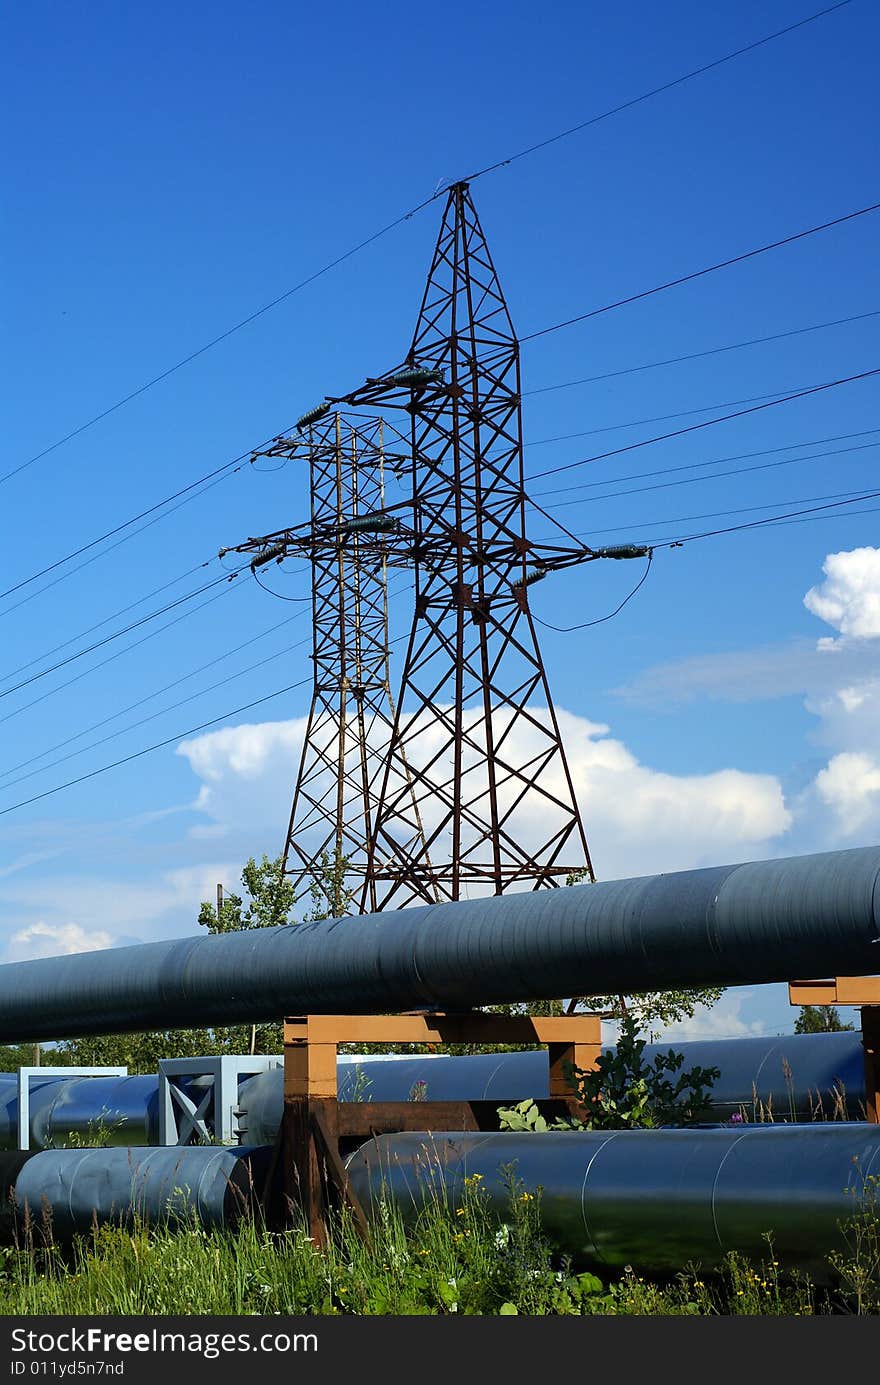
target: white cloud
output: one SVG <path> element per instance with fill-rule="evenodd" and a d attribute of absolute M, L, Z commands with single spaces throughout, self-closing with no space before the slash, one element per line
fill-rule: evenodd
<path fill-rule="evenodd" d="M 870 754 L 863 752 L 843 752 L 833 757 L 825 768 L 816 776 L 815 788 L 820 798 L 832 812 L 840 836 L 851 836 L 867 826 L 868 822 L 877 822 L 880 814 L 880 763 Z"/>
<path fill-rule="evenodd" d="M 7 946 L 6 961 L 17 961 L 100 950 L 113 946 L 116 940 L 110 933 L 104 930 L 87 931 L 75 923 L 51 925 L 41 921 L 12 933 Z"/>
<path fill-rule="evenodd" d="M 697 1005 L 693 1016 L 663 1027 L 656 1034 L 656 1042 L 667 1043 L 704 1039 L 721 1039 L 759 1036 L 766 1033 L 766 1022 L 760 1019 L 746 1020 L 741 1013 L 745 1002 L 752 996 L 751 990 L 733 989 L 725 992 L 714 1006 Z"/>
<path fill-rule="evenodd" d="M 822 565 L 827 580 L 807 591 L 803 601 L 808 610 L 839 631 L 842 636 L 860 639 L 871 639 L 880 636 L 880 549 L 863 547 L 852 550 L 829 554 Z"/>
<path fill-rule="evenodd" d="M 289 721 L 248 724 L 226 728 L 181 743 L 175 752 L 188 760 L 193 772 L 203 781 L 194 807 L 210 821 L 192 829 L 191 835 L 204 838 L 207 827 L 210 836 L 221 836 L 224 831 L 241 832 L 244 828 L 252 836 L 273 844 L 268 850 L 271 855 L 282 848 L 281 836 L 289 814 L 306 724 L 306 718 L 295 718 Z"/>
<path fill-rule="evenodd" d="M 559 709 L 560 728 L 598 874 L 604 879 L 729 860 L 741 851 L 752 854 L 787 831 L 791 819 L 777 778 L 728 768 L 705 775 L 673 775 L 642 764 L 622 742 L 610 736 L 608 727 Z M 180 749 L 203 780 L 197 803 L 205 814 L 241 831 L 244 825 L 271 824 L 275 837 L 289 810 L 304 725 L 301 719 L 287 723 L 264 723 L 225 729 L 185 743 Z M 514 836 L 528 844 L 548 839 L 553 830 L 552 809 L 547 799 L 527 798 L 515 816 Z M 542 733 L 523 724 L 505 744 L 504 756 L 526 765 L 542 747 Z M 442 733 L 435 723 L 410 749 L 411 765 L 434 755 Z M 542 774 L 541 785 L 549 794 L 566 792 L 558 763 Z M 476 756 L 466 750 L 462 774 L 475 778 L 469 767 Z M 435 811 L 427 804 L 423 816 L 427 830 L 432 828 Z M 512 784 L 501 794 L 512 796 L 517 789 Z"/>

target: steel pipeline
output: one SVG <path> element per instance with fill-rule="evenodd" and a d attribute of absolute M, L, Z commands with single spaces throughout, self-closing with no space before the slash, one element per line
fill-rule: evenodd
<path fill-rule="evenodd" d="M 832 974 L 869 974 L 880 969 L 876 892 L 880 871 L 880 846 L 429 906 L 381 914 L 148 944 L 0 966 L 0 1041 L 39 1040 L 85 1034 L 267 1020 L 289 1013 L 380 1013 L 420 1007 L 458 1010 L 494 1002 L 719 984 L 730 985 Z"/>
<path fill-rule="evenodd" d="M 706 1040 L 647 1046 L 645 1060 L 672 1047 L 683 1055 L 683 1068 L 718 1066 L 721 1075 L 712 1088 L 713 1119 L 724 1120 L 742 1109 L 747 1119 L 808 1120 L 817 1115 L 834 1116 L 842 1095 L 848 1115 L 856 1118 L 864 1093 L 864 1067 L 860 1032 L 789 1036 L 768 1039 Z M 409 1099 L 418 1083 L 427 1100 L 494 1099 L 501 1103 L 549 1096 L 549 1076 L 546 1050 L 454 1057 L 421 1055 L 385 1060 L 344 1056 L 338 1063 L 338 1087 L 341 1100 L 394 1101 Z M 115 1145 L 157 1144 L 159 1136 L 157 1076 L 101 1077 L 54 1077 L 49 1067 L 31 1081 L 29 1148 L 62 1147 L 72 1137 Z M 283 1070 L 278 1067 L 243 1080 L 238 1088 L 242 1139 L 250 1145 L 273 1144 L 279 1128 L 283 1101 Z M 0 1074 L 0 1149 L 16 1149 L 18 1142 L 18 1081 L 12 1074 Z"/>
<path fill-rule="evenodd" d="M 379 1137 L 357 1149 L 347 1160 L 347 1171 L 358 1196 L 366 1205 L 380 1196 L 392 1197 L 406 1220 L 415 1220 L 426 1200 L 442 1199 L 461 1207 L 465 1178 L 476 1175 L 496 1217 L 510 1221 L 511 1173 L 519 1182 L 516 1195 L 541 1188 L 541 1220 L 552 1244 L 581 1264 L 618 1270 L 629 1264 L 648 1274 L 674 1272 L 691 1263 L 707 1270 L 717 1269 L 730 1250 L 756 1261 L 775 1259 L 788 1268 L 801 1268 L 821 1283 L 833 1279 L 827 1257 L 832 1250 L 845 1248 L 839 1223 L 854 1214 L 867 1179 L 880 1174 L 880 1128 L 864 1124 L 833 1123 L 804 1126 L 758 1126 L 739 1131 L 719 1129 L 527 1134 L 404 1134 Z"/>

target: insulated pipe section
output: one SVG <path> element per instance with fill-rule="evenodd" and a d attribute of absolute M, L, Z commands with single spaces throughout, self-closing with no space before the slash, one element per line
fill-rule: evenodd
<path fill-rule="evenodd" d="M 859 1032 L 723 1040 L 708 1040 L 646 1045 L 644 1057 L 649 1064 L 657 1053 L 681 1052 L 684 1072 L 696 1066 L 720 1068 L 720 1076 L 711 1088 L 712 1107 L 708 1119 L 725 1121 L 734 1113 L 744 1113 L 746 1121 L 828 1118 L 858 1118 L 864 1098 L 864 1056 Z M 341 1101 L 404 1101 L 411 1098 L 415 1085 L 424 1083 L 423 1099 L 431 1101 L 488 1099 L 504 1103 L 549 1097 L 548 1053 L 543 1050 L 455 1057 L 422 1055 L 385 1060 L 351 1057 L 341 1058 L 338 1065 L 338 1094 Z M 240 1092 L 241 1124 L 248 1144 L 273 1144 L 280 1126 L 283 1103 L 283 1068 L 277 1067 L 243 1081 Z M 785 1063 L 792 1077 L 786 1078 Z"/>
<path fill-rule="evenodd" d="M 9 964 L 0 967 L 0 1042 L 155 1028 L 194 1027 L 269 1020 L 286 1013 L 378 1013 L 422 1007 L 455 1010 L 499 1002 L 680 987 L 756 983 L 827 974 L 869 974 L 880 969 L 875 893 L 880 872 L 880 846 L 436 905 L 363 916 L 158 943 Z"/>
<path fill-rule="evenodd" d="M 628 1264 L 648 1273 L 672 1273 L 691 1263 L 709 1271 L 719 1268 L 727 1252 L 734 1251 L 756 1261 L 776 1259 L 785 1267 L 802 1269 L 820 1283 L 832 1280 L 827 1254 L 844 1246 L 840 1223 L 857 1212 L 865 1180 L 880 1173 L 880 1128 L 860 1124 L 830 1123 L 804 1127 L 765 1125 L 742 1131 L 712 1129 L 530 1134 L 404 1134 L 378 1137 L 356 1150 L 347 1160 L 347 1172 L 364 1206 L 381 1196 L 392 1197 L 405 1219 L 414 1220 L 425 1202 L 447 1198 L 453 1207 L 461 1204 L 464 1178 L 478 1174 L 494 1214 L 502 1221 L 510 1218 L 510 1171 L 527 1192 L 541 1188 L 542 1222 L 552 1243 L 580 1263 L 617 1270 Z"/>
<path fill-rule="evenodd" d="M 66 1242 L 78 1234 L 88 1234 L 96 1223 L 130 1225 L 136 1220 L 154 1226 L 195 1221 L 207 1229 L 232 1226 L 252 1211 L 262 1190 L 272 1151 L 267 1149 L 194 1146 L 151 1149 L 135 1148 L 97 1148 L 82 1150 L 48 1150 L 29 1155 L 0 1155 L 0 1178 L 6 1191 L 7 1222 L 0 1226 L 0 1237 L 14 1232 L 20 1243 L 31 1235 L 35 1243 L 51 1240 Z M 4 1161 L 24 1160 L 17 1169 Z"/>
<path fill-rule="evenodd" d="M 712 1088 L 712 1119 L 723 1120 L 742 1110 L 747 1120 L 767 1118 L 783 1120 L 841 1116 L 858 1117 L 864 1097 L 864 1056 L 859 1031 L 646 1045 L 645 1060 L 672 1048 L 683 1055 L 683 1068 L 718 1066 L 721 1074 Z M 426 1100 L 494 1100 L 505 1103 L 549 1097 L 548 1056 L 543 1050 L 455 1057 L 423 1055 L 385 1059 L 343 1055 L 338 1061 L 338 1093 L 341 1101 L 406 1101 L 418 1090 Z M 159 1142 L 158 1076 L 96 1077 L 55 1076 L 49 1067 L 31 1079 L 29 1149 L 66 1146 L 74 1139 L 108 1145 L 155 1145 Z M 239 1088 L 239 1128 L 248 1145 L 274 1144 L 280 1125 L 283 1103 L 283 1068 L 279 1066 L 243 1080 Z M 18 1148 L 18 1080 L 13 1074 L 0 1074 L 0 1150 Z M 204 1079 L 191 1078 L 189 1088 L 198 1099 Z"/>

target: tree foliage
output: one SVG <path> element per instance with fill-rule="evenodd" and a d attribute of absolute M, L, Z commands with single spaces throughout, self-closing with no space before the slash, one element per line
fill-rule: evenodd
<path fill-rule="evenodd" d="M 794 1032 L 799 1034 L 852 1031 L 855 1026 L 851 1023 L 844 1023 L 841 1019 L 837 1007 L 833 1005 L 822 1005 L 816 1006 L 806 1005 L 800 1007 L 800 1012 L 795 1021 Z"/>
<path fill-rule="evenodd" d="M 628 1012 L 621 1021 L 621 1031 L 615 1050 L 604 1050 L 593 1069 L 570 1068 L 569 1084 L 582 1112 L 578 1118 L 564 1118 L 548 1123 L 532 1099 L 498 1111 L 502 1129 L 540 1132 L 549 1129 L 577 1129 L 604 1130 L 687 1126 L 707 1118 L 711 1105 L 711 1087 L 720 1075 L 718 1067 L 698 1067 L 683 1071 L 684 1054 L 671 1050 L 655 1054 L 650 1063 L 643 1057 L 647 1040 L 640 1036 L 635 1018 Z"/>

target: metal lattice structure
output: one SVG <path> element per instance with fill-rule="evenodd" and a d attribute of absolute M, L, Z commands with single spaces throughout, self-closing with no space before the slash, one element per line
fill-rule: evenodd
<path fill-rule="evenodd" d="M 346 397 L 348 403 L 400 405 L 411 414 L 412 474 L 412 544 L 416 577 L 415 607 L 390 747 L 378 800 L 368 873 L 384 908 L 459 897 L 471 887 L 477 893 L 560 884 L 575 869 L 593 875 L 586 838 L 529 606 L 529 583 L 552 567 L 586 559 L 587 553 L 533 544 L 527 536 L 522 444 L 519 348 L 503 293 L 467 185 L 451 187 L 414 336 L 404 365 Z"/>
<path fill-rule="evenodd" d="M 302 879 L 326 878 L 328 863 L 345 866 L 345 894 L 362 912 L 561 884 L 572 873 L 594 880 L 589 851 L 529 604 L 530 587 L 553 571 L 600 558 L 648 556 L 647 548 L 563 546 L 529 538 L 523 464 L 519 347 L 500 283 L 466 183 L 451 186 L 412 343 L 402 364 L 345 395 L 332 397 L 300 419 L 298 440 L 279 439 L 271 455 L 309 454 L 312 470 L 311 524 L 246 541 L 234 551 L 256 552 L 252 567 L 304 550 L 312 555 L 316 678 L 314 696 L 285 849 L 286 870 Z M 388 675 L 387 569 L 394 564 L 414 570 L 415 604 L 398 695 L 392 698 Z M 389 505 L 384 493 L 382 420 L 330 413 L 334 405 L 380 413 L 394 408 L 408 414 L 409 439 L 394 431 L 395 475 L 408 480 L 409 495 Z"/>
<path fill-rule="evenodd" d="M 309 462 L 311 506 L 310 524 L 249 540 L 235 551 L 255 551 L 252 571 L 297 552 L 311 563 L 314 683 L 284 850 L 284 869 L 292 878 L 297 899 L 317 890 L 330 913 L 342 913 L 351 891 L 350 878 L 365 908 L 378 908 L 374 885 L 367 868 L 377 794 L 395 716 L 389 676 L 388 596 L 388 531 L 396 522 L 385 513 L 386 435 L 392 439 L 392 461 L 400 463 L 403 439 L 380 418 L 346 416 L 338 412 L 315 419 L 296 438 L 279 438 L 262 455 Z"/>

